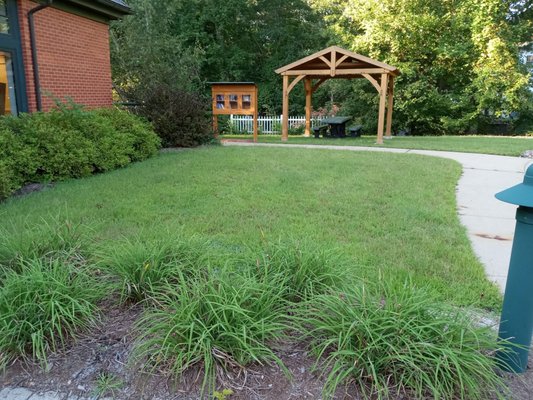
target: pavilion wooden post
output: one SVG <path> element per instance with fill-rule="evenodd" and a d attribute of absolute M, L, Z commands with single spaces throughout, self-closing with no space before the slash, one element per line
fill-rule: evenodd
<path fill-rule="evenodd" d="M 389 80 L 388 89 L 388 101 L 387 110 L 386 129 L 386 133 L 385 133 L 387 138 L 391 138 L 392 115 L 393 111 L 393 106 L 394 84 L 394 76 L 391 75 Z"/>
<path fill-rule="evenodd" d="M 289 103 L 289 93 L 288 89 L 289 83 L 289 75 L 283 75 L 283 107 L 282 111 L 283 115 L 282 124 L 282 134 L 281 141 L 288 141 L 288 122 L 289 106 L 288 101 Z"/>
<path fill-rule="evenodd" d="M 212 118 L 212 122 L 213 130 L 215 138 L 218 138 L 218 117 L 217 115 L 213 115 Z"/>
<path fill-rule="evenodd" d="M 304 136 L 309 137 L 311 134 L 311 124 L 312 102 L 312 95 L 313 91 L 312 86 L 312 82 L 310 78 L 304 78 L 304 83 L 306 99 L 305 118 L 306 118 L 305 123 L 305 131 Z"/>
<path fill-rule="evenodd" d="M 257 110 L 256 110 L 253 117 L 253 141 L 256 142 L 258 141 L 258 114 Z"/>
<path fill-rule="evenodd" d="M 258 89 L 259 88 L 255 87 L 254 98 L 255 100 L 253 118 L 253 141 L 256 142 L 258 141 Z"/>
<path fill-rule="evenodd" d="M 377 139 L 377 144 L 383 144 L 383 136 L 385 115 L 386 97 L 387 93 L 388 79 L 388 74 L 384 73 L 381 76 L 381 82 L 379 94 L 380 98 L 379 105 L 378 124 Z"/>

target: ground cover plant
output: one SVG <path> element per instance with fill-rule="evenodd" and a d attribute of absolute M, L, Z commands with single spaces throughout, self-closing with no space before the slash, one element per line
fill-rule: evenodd
<path fill-rule="evenodd" d="M 76 337 L 79 332 L 88 329 L 95 320 L 97 312 L 96 302 L 104 296 L 103 286 L 96 283 L 89 273 L 83 267 L 76 265 L 66 258 L 49 260 L 41 259 L 21 259 L 15 267 L 2 270 L 0 292 L 0 367 L 4 368 L 9 362 L 18 357 L 30 357 L 45 363 L 49 353 L 60 349 L 70 340 Z"/>
<path fill-rule="evenodd" d="M 448 341 L 424 328 L 433 313 L 444 303 L 458 311 L 466 304 L 491 309 L 499 307 L 500 297 L 496 288 L 485 279 L 482 267 L 476 259 L 456 215 L 454 190 L 461 168 L 452 161 L 415 155 L 367 154 L 289 149 L 210 147 L 166 153 L 127 168 L 89 178 L 61 183 L 50 189 L 0 204 L 3 244 L 1 251 L 3 268 L 19 273 L 16 260 L 22 255 L 47 265 L 57 248 L 77 248 L 76 254 L 96 273 L 93 277 L 113 287 L 109 296 L 140 304 L 145 309 L 137 325 L 136 358 L 150 372 L 161 372 L 177 378 L 188 369 L 199 368 L 205 390 L 212 392 L 216 384 L 227 379 L 227 373 L 262 364 L 282 364 L 275 350 L 280 343 L 301 343 L 301 334 L 293 335 L 306 320 L 314 335 L 309 337 L 318 361 L 332 367 L 326 390 L 356 382 L 384 394 L 384 382 L 346 367 L 356 356 L 340 348 L 335 355 L 330 345 L 335 338 L 353 337 L 368 342 L 383 338 L 375 343 L 380 352 L 366 346 L 367 366 L 390 378 L 391 390 L 399 388 L 408 392 L 438 393 L 446 399 L 452 391 L 461 398 L 480 387 L 494 393 L 500 381 L 488 368 L 472 372 L 471 363 L 476 362 L 474 347 L 453 334 Z M 424 287 L 425 302 L 416 303 L 418 289 L 406 289 L 413 299 L 396 327 L 378 322 L 395 319 L 400 293 L 377 291 L 365 302 L 344 315 L 361 323 L 356 332 L 334 320 L 339 303 L 332 299 L 360 296 L 347 288 L 375 285 L 383 280 L 399 287 L 407 280 L 413 288 Z M 455 362 L 441 366 L 447 372 L 429 377 L 426 370 L 412 370 L 412 362 L 428 342 L 434 354 L 448 354 Z M 412 353 L 395 353 L 390 349 L 398 344 L 396 336 L 382 330 L 390 326 L 395 333 L 411 320 L 411 329 L 421 334 L 410 336 Z M 453 315 L 445 314 L 434 323 L 471 329 Z M 45 240 L 47 231 L 56 235 L 34 254 L 27 244 Z M 394 372 L 383 368 L 383 349 L 387 349 Z M 77 228 L 62 236 L 64 220 Z M 477 349 L 481 351 L 496 342 L 483 339 Z M 331 313 L 309 315 L 318 305 Z M 461 388 L 453 385 L 458 377 L 466 382 Z M 441 362 L 428 356 L 428 365 Z M 482 361 L 489 365 L 491 361 L 482 354 Z"/>
<path fill-rule="evenodd" d="M 124 238 L 113 243 L 112 247 L 105 247 L 95 252 L 96 266 L 105 271 L 110 278 L 117 280 L 120 290 L 121 302 L 138 302 L 156 298 L 159 293 L 165 292 L 169 284 L 176 283 L 182 277 L 189 277 L 192 273 L 199 274 L 205 267 L 203 261 L 208 247 L 206 241 L 199 238 L 190 237 L 185 240 L 174 233 L 169 232 L 164 236 L 158 239 L 143 239 L 139 237 Z"/>
<path fill-rule="evenodd" d="M 320 138 L 297 136 L 289 137 L 287 144 L 340 145 L 378 147 L 448 151 L 465 152 L 513 156 L 519 156 L 522 152 L 533 149 L 533 138 L 522 136 L 520 137 L 490 136 L 420 136 L 394 137 L 390 140 L 385 140 L 383 145 L 376 145 L 376 135 L 366 135 L 359 138 L 345 138 L 341 139 L 329 138 Z M 261 143 L 281 143 L 281 135 L 260 135 L 258 141 Z M 251 139 L 250 135 L 223 135 L 221 139 Z"/>
<path fill-rule="evenodd" d="M 284 286 L 275 281 L 267 281 L 256 279 L 248 274 L 221 270 L 209 272 L 209 277 L 180 278 L 177 284 L 167 287 L 167 294 L 158 298 L 159 308 L 147 311 L 137 326 L 141 332 L 138 347 L 139 356 L 148 358 L 148 362 L 156 369 L 162 370 L 178 378 L 187 370 L 199 364 L 203 370 L 202 390 L 208 389 L 211 394 L 216 387 L 217 379 L 219 384 L 223 382 L 224 372 L 230 370 L 242 370 L 252 362 L 263 363 L 277 363 L 283 367 L 282 363 L 273 350 L 273 344 L 286 336 L 287 325 L 286 304 L 283 300 Z"/>
<path fill-rule="evenodd" d="M 320 367 L 321 373 L 327 375 L 325 389 L 326 394 L 332 395 L 338 386 L 354 380 L 368 398 L 388 398 L 392 395 L 401 396 L 406 394 L 412 398 L 475 399 L 485 399 L 493 395 L 508 398 L 503 388 L 501 378 L 494 374 L 497 364 L 492 356 L 497 349 L 494 331 L 489 327 L 479 328 L 467 312 L 433 300 L 431 294 L 406 282 L 402 285 L 388 281 L 380 281 L 365 285 L 360 283 L 347 287 L 343 291 L 315 296 L 309 301 L 302 305 L 298 316 L 301 334 L 310 340 L 310 347 L 317 356 L 326 360 Z"/>
<path fill-rule="evenodd" d="M 349 271 L 353 267 L 349 258 L 344 256 L 342 252 L 337 249 L 319 246 L 313 241 L 304 238 L 299 240 L 291 237 L 271 242 L 265 241 L 256 252 L 252 252 L 256 258 L 256 275 L 261 279 L 274 283 L 283 289 L 282 297 L 287 301 L 296 302 L 306 300 L 317 294 L 328 292 L 332 288 L 338 287 L 350 280 Z"/>

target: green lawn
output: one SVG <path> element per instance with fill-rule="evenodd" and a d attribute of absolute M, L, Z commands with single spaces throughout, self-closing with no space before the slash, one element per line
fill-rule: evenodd
<path fill-rule="evenodd" d="M 383 145 L 376 145 L 376 135 L 357 138 L 347 138 L 339 139 L 323 138 L 317 139 L 313 137 L 293 136 L 289 137 L 288 144 L 338 145 L 363 146 L 393 148 L 402 148 L 432 150 L 466 152 L 492 154 L 512 156 L 519 156 L 524 150 L 533 150 L 533 137 L 498 137 L 476 136 L 428 136 L 394 137 L 389 140 L 385 140 Z M 280 143 L 282 138 L 278 135 L 259 135 L 259 142 L 266 143 Z M 220 138 L 233 139 L 251 139 L 251 135 L 225 135 Z"/>
<path fill-rule="evenodd" d="M 391 275 L 403 281 L 409 277 L 419 286 L 435 289 L 439 297 L 457 305 L 470 305 L 497 308 L 500 302 L 499 290 L 485 279 L 482 266 L 476 259 L 456 214 L 455 186 L 461 172 L 460 165 L 450 160 L 414 155 L 314 151 L 286 148 L 228 148 L 216 146 L 190 150 L 165 153 L 147 161 L 105 174 L 57 184 L 54 188 L 20 198 L 13 198 L 0 205 L 0 216 L 3 238 L 0 242 L 0 257 L 5 257 L 14 244 L 24 242 L 35 245 L 49 228 L 68 220 L 91 237 L 91 246 L 112 248 L 115 242 L 125 236 L 157 238 L 176 231 L 209 237 L 224 251 L 232 251 L 267 240 L 306 238 L 323 247 L 334 247 L 353 260 L 353 275 L 375 280 L 382 274 Z M 409 138 L 386 143 L 406 143 Z M 290 139 L 294 143 L 305 139 Z"/>

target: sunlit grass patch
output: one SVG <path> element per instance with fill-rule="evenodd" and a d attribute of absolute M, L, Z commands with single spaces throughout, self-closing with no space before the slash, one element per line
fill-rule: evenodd
<path fill-rule="evenodd" d="M 376 134 L 370 134 L 357 138 L 319 138 L 299 136 L 290 136 L 286 144 L 300 144 L 373 147 L 415 149 L 444 151 L 465 152 L 512 156 L 518 156 L 523 152 L 533 148 L 533 138 L 524 136 L 501 136 L 479 135 L 447 135 L 439 136 L 435 135 L 419 136 L 396 136 L 380 145 L 376 144 Z M 260 135 L 258 141 L 264 143 L 281 143 L 281 135 Z M 251 135 L 223 135 L 222 139 L 251 139 Z"/>
<path fill-rule="evenodd" d="M 264 237 L 274 240 L 292 237 L 313 241 L 318 248 L 334 245 L 358 268 L 348 272 L 355 275 L 361 272 L 370 280 L 377 269 L 397 274 L 400 281 L 409 276 L 419 285 L 426 284 L 437 290 L 441 298 L 458 305 L 470 304 L 490 308 L 498 308 L 501 300 L 497 288 L 485 278 L 483 268 L 474 255 L 464 229 L 460 224 L 456 212 L 455 186 L 460 175 L 460 166 L 450 160 L 412 155 L 375 154 L 282 148 L 239 148 L 210 147 L 164 154 L 124 169 L 85 179 L 56 184 L 53 189 L 0 203 L 3 237 L 10 241 L 32 241 L 32 226 L 69 220 L 74 226 L 91 227 L 82 229 L 91 247 L 111 246 L 121 238 L 163 241 L 168 232 L 182 232 L 184 237 L 196 235 L 209 239 L 224 252 L 249 246 L 259 246 Z"/>

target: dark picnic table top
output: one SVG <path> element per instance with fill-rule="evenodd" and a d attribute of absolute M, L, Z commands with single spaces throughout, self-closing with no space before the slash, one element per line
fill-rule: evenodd
<path fill-rule="evenodd" d="M 343 124 L 347 122 L 353 118 L 349 116 L 338 116 L 336 117 L 329 117 L 322 120 L 321 122 L 327 124 Z"/>

